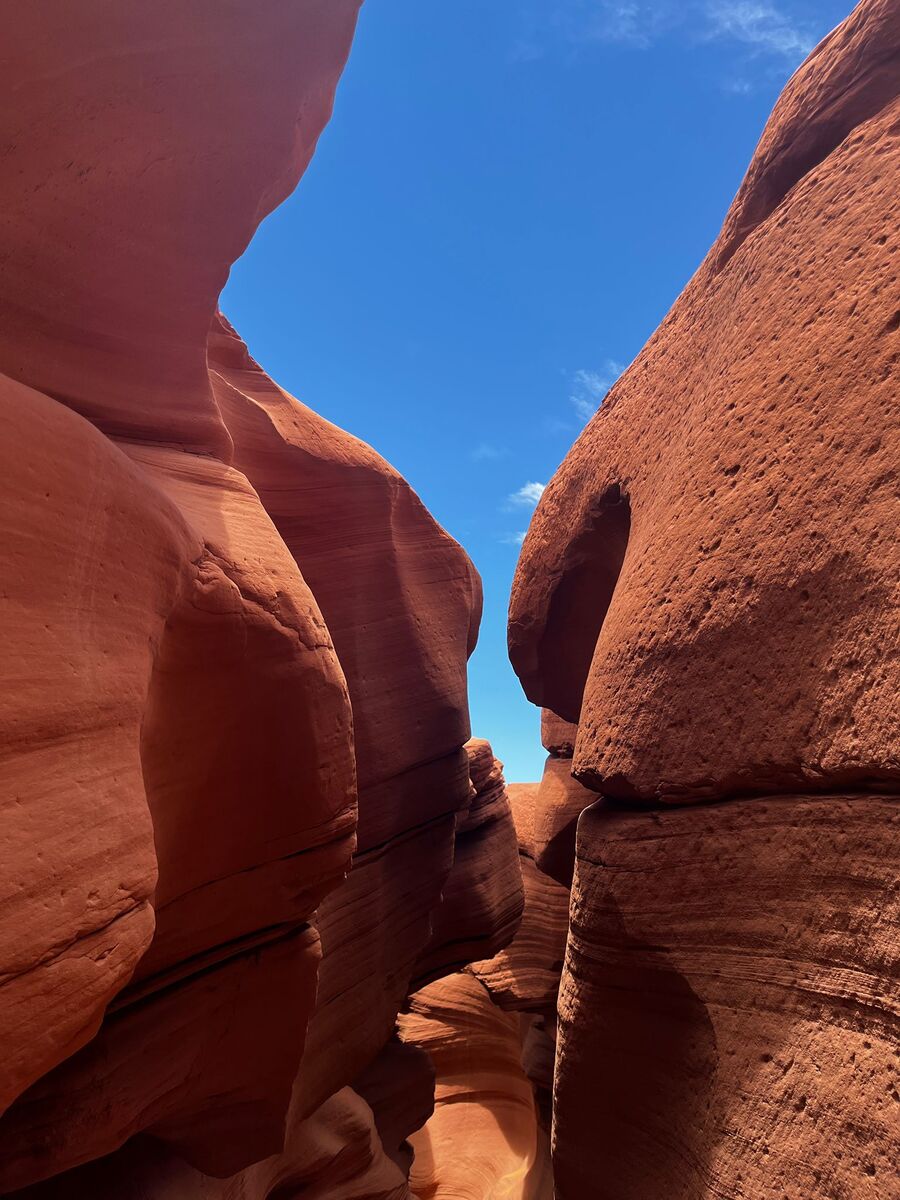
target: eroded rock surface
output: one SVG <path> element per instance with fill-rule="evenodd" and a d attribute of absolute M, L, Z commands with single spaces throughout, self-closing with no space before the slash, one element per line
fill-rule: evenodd
<path fill-rule="evenodd" d="M 583 782 L 610 795 L 677 802 L 745 792 L 896 786 L 900 773 L 897 705 L 898 549 L 896 527 L 898 295 L 898 100 L 900 13 L 896 0 L 865 0 L 796 73 L 779 101 L 722 234 L 661 327 L 603 404 L 545 491 L 525 542 L 513 590 L 510 627 L 511 656 L 530 698 L 579 725 L 574 769 Z"/>
<path fill-rule="evenodd" d="M 742 1196 L 770 1200 L 791 1196 L 885 1200 L 895 1195 L 898 1134 L 897 1046 L 900 1029 L 896 933 L 899 916 L 896 874 L 900 843 L 900 800 L 894 796 L 776 796 L 648 815 L 617 811 L 599 802 L 581 818 L 569 942 L 561 994 L 554 1124 L 556 1181 L 559 1197 L 621 1198 Z"/>
<path fill-rule="evenodd" d="M 466 1200 L 470 1197 L 508 1196 L 513 1200 L 548 1200 L 552 1195 L 548 1157 L 544 1151 L 532 1086 L 522 1067 L 519 1021 L 493 1004 L 485 987 L 469 973 L 458 973 L 426 987 L 412 998 L 410 1012 L 399 1019 L 402 1039 L 429 1051 L 437 1074 L 434 1116 L 410 1140 L 415 1153 L 410 1179 L 412 1190 L 422 1200 Z"/>
<path fill-rule="evenodd" d="M 896 371 L 900 342 L 897 281 L 900 162 L 900 3 L 865 0 L 793 76 L 773 114 L 719 239 L 665 321 L 592 419 L 543 495 L 523 548 L 511 603 L 510 654 L 529 697 L 547 708 L 543 728 L 552 785 L 561 788 L 547 839 L 566 855 L 551 868 L 560 880 L 574 863 L 568 944 L 561 985 L 554 1095 L 553 1153 L 558 1200 L 651 1200 L 665 1196 L 893 1200 L 898 1156 L 896 880 L 900 731 L 897 708 L 900 553 L 896 539 L 900 424 Z M 584 797 L 570 790 L 564 756 L 572 751 L 576 780 L 606 797 L 571 821 Z M 532 793 L 532 830 L 538 830 L 538 794 Z"/>
<path fill-rule="evenodd" d="M 0 264 L 3 557 L 4 682 L 0 716 L 4 802 L 0 1110 L 0 1191 L 259 1200 L 288 1188 L 330 1197 L 407 1196 L 405 1135 L 429 1116 L 431 1073 L 423 1056 L 392 1043 L 396 1017 L 428 952 L 441 972 L 436 913 L 455 938 L 449 878 L 457 855 L 457 885 L 481 880 L 482 901 L 460 919 L 481 954 L 499 949 L 516 928 L 522 887 L 501 777 L 471 782 L 465 669 L 480 619 L 480 582 L 469 560 L 384 459 L 277 388 L 216 309 L 226 274 L 262 218 L 297 184 L 327 117 L 354 28 L 359 0 L 191 5 L 67 5 L 50 0 L 11 15 L 3 100 L 5 254 Z M 505 871 L 495 879 L 480 860 L 505 844 Z M 474 757 L 494 768 L 486 742 Z M 454 966 L 472 956 L 456 945 Z"/>

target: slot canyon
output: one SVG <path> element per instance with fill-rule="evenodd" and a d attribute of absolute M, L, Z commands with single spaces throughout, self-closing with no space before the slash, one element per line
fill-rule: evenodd
<path fill-rule="evenodd" d="M 382 455 L 281 389 L 218 304 L 233 265 L 310 165 L 353 41 L 361 0 L 38 0 L 4 7 L 0 332 L 2 693 L 0 697 L 0 1196 L 41 1200 L 900 1200 L 900 395 L 900 0 L 863 0 L 789 78 L 716 240 L 662 323 L 583 429 L 540 497 L 519 555 L 509 603 L 509 660 L 541 722 L 542 779 L 507 783 L 492 729 L 470 728 L 467 662 L 478 641 L 483 589 L 473 562 Z"/>

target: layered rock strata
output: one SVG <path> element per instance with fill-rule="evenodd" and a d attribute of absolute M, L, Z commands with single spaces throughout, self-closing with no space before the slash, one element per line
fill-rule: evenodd
<path fill-rule="evenodd" d="M 553 1189 L 549 1150 L 550 1116 L 557 999 L 566 941 L 569 892 L 535 865 L 534 826 L 542 786 L 514 784 L 507 787 L 524 889 L 524 910 L 512 940 L 489 959 L 473 962 L 462 972 L 425 987 L 412 997 L 408 1014 L 399 1019 L 403 1042 L 428 1052 L 437 1075 L 434 1114 L 410 1140 L 415 1153 L 410 1182 L 420 1199 L 456 1200 L 504 1195 L 522 1200 L 551 1200 Z"/>
<path fill-rule="evenodd" d="M 774 112 L 718 241 L 656 334 L 610 394 L 546 489 L 523 547 L 510 607 L 510 654 L 530 699 L 552 710 L 544 725 L 549 743 L 572 749 L 576 779 L 604 797 L 578 819 L 568 943 L 561 985 L 554 1097 L 553 1155 L 558 1200 L 800 1196 L 886 1200 L 896 1194 L 898 1022 L 895 867 L 898 850 L 898 545 L 897 293 L 900 157 L 900 3 L 865 0 L 793 76 Z"/>
<path fill-rule="evenodd" d="M 215 4 L 107 5 L 46 1 L 10 15 L 9 68 L 3 79 L 5 253 L 0 264 L 4 644 L 0 761 L 4 793 L 0 1118 L 0 1190 L 59 1196 L 214 1197 L 255 1200 L 293 1188 L 311 1196 L 406 1196 L 407 1133 L 427 1118 L 433 1081 L 427 1059 L 392 1042 L 396 1016 L 427 959 L 432 974 L 499 948 L 515 929 L 522 903 L 514 835 L 489 746 L 477 746 L 471 782 L 465 669 L 480 617 L 480 582 L 469 561 L 397 473 L 372 450 L 314 414 L 266 377 L 216 307 L 228 270 L 263 217 L 296 185 L 326 120 L 357 17 L 358 0 Z M 481 902 L 468 914 L 452 898 L 463 883 L 479 881 Z M 496 879 L 479 859 L 506 855 Z"/>
<path fill-rule="evenodd" d="M 570 934 L 560 999 L 554 1126 L 556 1187 L 559 1197 L 676 1197 L 680 1200 L 727 1195 L 774 1200 L 789 1196 L 886 1200 L 896 1194 L 898 1135 L 897 1047 L 900 1028 L 896 933 L 900 916 L 895 873 L 900 854 L 900 802 L 896 796 L 805 797 L 785 795 L 645 814 L 596 805 L 580 819 Z"/>
<path fill-rule="evenodd" d="M 409 1182 L 418 1200 L 463 1200 L 468 1197 L 506 1196 L 513 1200 L 548 1200 L 552 1195 L 549 1164 L 536 1111 L 533 1087 L 522 1067 L 519 1020 L 493 1004 L 485 987 L 472 975 L 464 971 L 430 985 L 412 997 L 410 1011 L 399 1020 L 402 1038 L 428 1051 L 436 1070 L 435 1112 L 425 1126 L 410 1139 L 415 1154 Z"/>

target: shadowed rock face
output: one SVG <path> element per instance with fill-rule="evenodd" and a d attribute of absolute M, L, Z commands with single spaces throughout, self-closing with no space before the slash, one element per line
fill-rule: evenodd
<path fill-rule="evenodd" d="M 580 726 L 573 769 L 578 777 L 611 796 L 679 801 L 743 792 L 893 786 L 899 775 L 897 713 L 898 550 L 896 537 L 897 355 L 898 100 L 900 9 L 894 0 L 866 0 L 793 77 L 777 107 L 719 239 L 668 317 L 585 430 L 544 493 L 526 539 L 513 588 L 510 617 L 510 654 L 530 698 Z"/>
<path fill-rule="evenodd" d="M 288 1186 L 324 1196 L 406 1196 L 402 1137 L 427 1115 L 419 1071 L 411 1117 L 373 1069 L 429 944 L 459 837 L 468 836 L 466 877 L 485 884 L 465 935 L 495 951 L 514 932 L 522 891 L 502 784 L 483 834 L 456 825 L 471 796 L 465 666 L 480 620 L 480 583 L 470 561 L 385 460 L 284 393 L 259 369 L 215 307 L 228 270 L 263 216 L 296 185 L 325 123 L 356 20 L 358 0 L 196 3 L 66 5 L 49 0 L 10 17 L 9 68 L 3 80 L 5 250 L 0 268 L 4 644 L 0 769 L 4 782 L 0 1018 L 4 1049 L 0 1098 L 0 1192 L 27 1186 L 42 1194 L 124 1196 L 123 1176 L 137 1195 L 259 1200 Z M 494 881 L 479 861 L 506 831 L 508 869 Z"/>
<path fill-rule="evenodd" d="M 865 0 L 793 77 L 776 108 L 719 239 L 659 330 L 604 403 L 546 489 L 523 547 L 510 609 L 510 654 L 530 699 L 544 706 L 550 777 L 561 786 L 572 747 L 576 779 L 607 797 L 580 814 L 574 848 L 571 819 L 582 797 L 560 791 L 556 829 L 574 862 L 568 943 L 561 987 L 554 1095 L 553 1157 L 558 1200 L 816 1196 L 883 1200 L 894 1195 L 897 1152 L 896 865 L 900 768 L 897 706 L 900 555 L 896 537 L 900 405 L 897 393 L 900 182 L 900 3 Z"/>
<path fill-rule="evenodd" d="M 354 26 L 356 3 L 275 4 L 263 24 L 250 4 L 176 6 L 34 5 L 10 18 L 10 69 L 3 78 L 5 248 L 0 273 L 3 458 L 5 645 L 2 709 L 4 792 L 3 1042 L 15 1048 L 4 1057 L 0 1104 L 11 1107 L 0 1125 L 0 1187 L 19 1185 L 113 1149 L 137 1129 L 153 1129 L 207 1170 L 228 1172 L 278 1147 L 315 993 L 320 941 L 309 922 L 320 899 L 346 873 L 356 825 L 355 766 L 346 682 L 316 600 L 245 476 L 230 466 L 231 441 L 213 398 L 206 365 L 207 331 L 227 268 L 266 211 L 297 181 L 325 121 Z M 111 1000 L 116 1011 L 97 1033 Z"/>
<path fill-rule="evenodd" d="M 567 956 L 560 996 L 554 1123 L 554 1164 L 558 1196 L 613 1200 L 670 1196 L 682 1200 L 725 1195 L 780 1200 L 784 1195 L 884 1200 L 895 1194 L 898 1139 L 896 1069 L 900 1011 L 898 1002 L 896 865 L 900 851 L 900 804 L 894 796 L 778 796 L 648 814 L 616 811 L 599 802 L 581 817 Z"/>

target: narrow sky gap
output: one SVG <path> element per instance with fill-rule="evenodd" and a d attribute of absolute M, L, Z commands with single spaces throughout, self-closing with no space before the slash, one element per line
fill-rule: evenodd
<path fill-rule="evenodd" d="M 443 8 L 411 0 L 368 0 L 333 117 L 298 192 L 266 221 L 234 270 L 222 305 L 273 377 L 323 415 L 371 443 L 405 474 L 438 519 L 465 545 L 484 579 L 486 603 L 480 642 L 470 668 L 473 731 L 490 737 L 512 780 L 538 779 L 542 766 L 537 713 L 525 700 L 506 658 L 506 605 L 518 551 L 532 508 L 509 501 L 525 484 L 547 481 L 624 366 L 634 359 L 698 264 L 716 235 L 778 93 L 810 47 L 847 14 L 849 4 L 800 0 L 704 0 L 616 3 L 599 0 L 463 0 Z"/>

